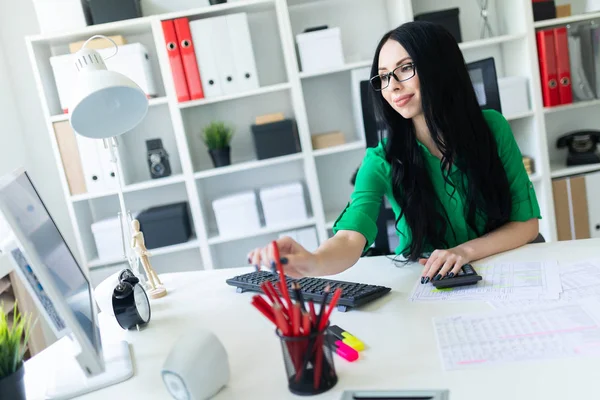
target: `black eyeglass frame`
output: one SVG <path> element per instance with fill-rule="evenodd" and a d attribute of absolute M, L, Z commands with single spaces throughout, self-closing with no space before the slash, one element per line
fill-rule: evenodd
<path fill-rule="evenodd" d="M 415 62 L 407 62 L 409 63 L 404 63 L 398 66 L 391 71 L 385 74 L 380 74 L 372 77 L 368 80 L 372 88 L 376 91 L 381 91 L 387 88 L 391 81 L 391 76 L 398 82 L 403 82 L 412 79 L 416 74 Z M 411 65 L 413 69 L 412 68 L 413 73 L 410 77 L 401 80 L 396 76 L 395 71 L 403 67 L 408 66 L 406 65 Z M 386 86 L 379 89 L 377 89 L 373 82 L 374 79 L 388 76 L 388 81 Z"/>

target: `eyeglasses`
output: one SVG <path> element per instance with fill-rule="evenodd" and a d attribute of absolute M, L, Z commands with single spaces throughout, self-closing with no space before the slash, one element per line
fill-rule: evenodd
<path fill-rule="evenodd" d="M 390 72 L 372 77 L 370 80 L 370 83 L 374 90 L 380 91 L 388 87 L 392 77 L 392 75 L 397 82 L 402 82 L 410 79 L 414 76 L 416 71 L 414 63 L 411 62 L 400 65 Z"/>

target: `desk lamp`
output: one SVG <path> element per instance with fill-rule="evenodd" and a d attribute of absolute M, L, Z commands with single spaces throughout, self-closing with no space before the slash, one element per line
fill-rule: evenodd
<path fill-rule="evenodd" d="M 121 233 L 123 237 L 123 252 L 132 270 L 139 277 L 138 259 L 134 255 L 132 249 L 125 243 L 129 243 L 131 215 L 126 211 L 121 183 L 121 173 L 117 160 L 117 137 L 135 128 L 144 118 L 148 109 L 148 99 L 142 89 L 128 77 L 117 72 L 108 70 L 102 56 L 95 50 L 86 48 L 87 44 L 95 38 L 103 38 L 112 42 L 115 47 L 115 52 L 106 59 L 117 55 L 118 47 L 112 39 L 102 35 L 94 35 L 88 39 L 74 57 L 75 66 L 77 70 L 77 81 L 73 96 L 73 103 L 70 109 L 70 123 L 73 129 L 77 134 L 94 139 L 103 139 L 105 148 L 109 149 L 111 160 L 115 165 L 118 184 L 118 195 L 120 207 L 119 220 L 121 224 Z"/>

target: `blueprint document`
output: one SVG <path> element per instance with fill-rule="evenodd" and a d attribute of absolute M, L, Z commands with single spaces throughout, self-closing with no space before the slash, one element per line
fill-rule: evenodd
<path fill-rule="evenodd" d="M 421 284 L 419 279 L 416 283 L 410 301 L 438 301 L 461 300 L 477 300 L 484 301 L 525 299 L 540 300 L 558 299 L 561 288 L 557 262 L 505 262 L 491 264 L 473 265 L 473 267 L 482 278 L 477 284 L 447 289 L 436 289 L 431 283 Z"/>
<path fill-rule="evenodd" d="M 548 306 L 533 307 L 524 310 L 518 309 L 493 310 L 488 312 L 470 315 L 435 318 L 433 322 L 442 364 L 445 370 L 471 368 L 479 366 L 521 361 L 540 360 L 600 354 L 600 326 L 597 315 L 600 304 L 595 300 L 588 300 Z"/>
<path fill-rule="evenodd" d="M 562 287 L 562 291 L 558 300 L 553 300 L 550 302 L 561 303 L 594 297 L 600 298 L 600 259 L 594 259 L 568 263 L 559 263 L 558 269 Z M 494 308 L 519 307 L 526 307 L 550 303 L 548 301 L 515 299 L 513 300 L 489 301 Z"/>

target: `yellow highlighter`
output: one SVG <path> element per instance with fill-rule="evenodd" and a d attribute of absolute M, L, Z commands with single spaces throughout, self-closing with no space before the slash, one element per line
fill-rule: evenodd
<path fill-rule="evenodd" d="M 336 338 L 357 351 L 361 351 L 365 349 L 365 346 L 363 342 L 348 332 L 336 325 L 332 325 L 328 329 L 330 333 L 336 337 Z"/>

